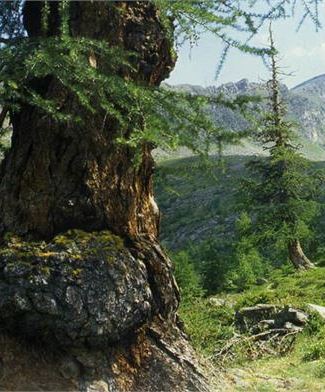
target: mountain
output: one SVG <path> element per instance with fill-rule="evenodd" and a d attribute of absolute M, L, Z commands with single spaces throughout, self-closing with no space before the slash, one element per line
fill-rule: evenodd
<path fill-rule="evenodd" d="M 300 139 L 307 145 L 313 144 L 325 150 L 325 73 L 306 81 L 290 89 L 284 84 L 281 85 L 281 92 L 288 109 L 288 117 L 297 124 L 297 132 Z M 205 87 L 187 84 L 184 84 L 167 87 L 180 91 L 184 91 L 193 94 L 199 94 L 209 96 L 217 96 L 221 93 L 226 97 L 233 98 L 239 95 L 259 95 L 266 96 L 267 93 L 266 84 L 261 83 L 251 82 L 245 79 L 235 82 L 227 83 L 220 86 L 213 86 Z M 211 113 L 216 122 L 235 131 L 243 129 L 247 124 L 247 120 L 239 113 L 221 106 L 211 106 Z"/>
<path fill-rule="evenodd" d="M 325 74 L 324 74 L 317 76 L 310 79 L 298 85 L 291 89 L 292 92 L 298 93 L 307 94 L 311 96 L 313 95 L 320 98 L 325 99 Z"/>

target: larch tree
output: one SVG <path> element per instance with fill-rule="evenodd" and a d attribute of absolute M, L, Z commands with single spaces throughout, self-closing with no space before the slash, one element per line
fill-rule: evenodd
<path fill-rule="evenodd" d="M 301 239 L 306 237 L 310 232 L 310 224 L 319 211 L 316 195 L 321 178 L 320 173 L 312 171 L 308 162 L 299 151 L 300 147 L 296 142 L 295 125 L 287 119 L 287 115 L 284 103 L 281 96 L 277 56 L 272 33 L 270 28 L 270 64 L 272 76 L 267 85 L 269 92 L 268 103 L 268 110 L 261 120 L 256 135 L 257 139 L 270 155 L 264 159 L 254 159 L 248 165 L 252 174 L 252 179 L 245 182 L 244 188 L 247 192 L 249 205 L 254 221 L 254 231 L 260 243 L 274 244 L 281 241 L 286 244 L 289 258 L 295 268 L 305 270 L 315 266 L 304 253 L 301 244 Z"/>
<path fill-rule="evenodd" d="M 12 129 L 12 143 L 0 168 L 0 290 L 3 295 L 0 302 L 1 322 L 4 329 L 13 333 L 40 339 L 48 345 L 54 343 L 74 358 L 81 370 L 75 377 L 81 390 L 94 390 L 90 383 L 99 379 L 105 380 L 105 390 L 116 391 L 153 390 L 206 390 L 206 384 L 201 374 L 194 365 L 195 361 L 177 321 L 178 290 L 173 277 L 170 261 L 160 247 L 158 239 L 159 210 L 154 200 L 152 181 L 154 164 L 151 152 L 155 145 L 186 145 L 197 151 L 204 132 L 212 132 L 214 126 L 204 115 L 204 98 L 184 97 L 157 88 L 174 67 L 176 59 L 173 44 L 175 38 L 195 40 L 204 30 L 215 33 L 225 44 L 222 61 L 230 47 L 254 54 L 265 55 L 269 49 L 249 46 L 249 38 L 256 33 L 266 20 L 286 17 L 288 1 L 281 1 L 275 6 L 268 4 L 261 13 L 254 9 L 262 2 L 213 1 L 173 2 L 158 0 L 153 2 L 141 1 L 72 1 L 54 2 L 50 1 L 2 2 L 0 18 L 1 34 L 0 86 L 1 122 L 9 112 Z M 315 15 L 309 5 L 306 12 L 316 18 L 319 1 L 315 1 Z M 244 37 L 240 40 L 232 38 L 234 31 Z"/>

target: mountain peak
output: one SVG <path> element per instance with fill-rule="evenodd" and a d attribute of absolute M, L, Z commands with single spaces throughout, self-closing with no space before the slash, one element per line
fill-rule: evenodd
<path fill-rule="evenodd" d="M 325 90 L 325 74 L 321 74 L 305 81 L 292 88 L 291 91 L 295 92 L 306 91 L 314 90 L 315 88 L 318 90 L 321 88 Z"/>

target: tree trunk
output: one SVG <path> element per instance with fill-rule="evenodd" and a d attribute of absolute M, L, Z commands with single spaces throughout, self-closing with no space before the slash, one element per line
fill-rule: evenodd
<path fill-rule="evenodd" d="M 135 153 L 133 149 L 114 144 L 114 138 L 118 131 L 116 124 L 108 118 L 101 111 L 95 115 L 85 115 L 83 126 L 59 124 L 28 105 L 12 118 L 13 124 L 12 148 L 2 166 L 0 191 L 1 229 L 33 238 L 52 238 L 55 234 L 74 228 L 93 230 L 110 229 L 120 235 L 135 238 L 139 237 L 156 238 L 158 213 L 152 191 L 152 174 L 154 166 L 149 145 L 143 145 L 142 160 L 140 167 L 136 169 L 132 163 Z M 157 85 L 168 75 L 174 64 L 171 54 L 171 44 L 166 37 L 166 32 L 161 24 L 156 9 L 150 4 L 131 2 L 71 2 L 71 35 L 76 36 L 84 36 L 107 41 L 139 53 L 138 69 L 131 77 L 148 85 Z M 49 98 L 60 97 L 61 110 L 72 111 L 79 107 L 76 99 L 55 80 L 50 79 L 36 82 L 41 85 L 45 96 Z M 40 11 L 42 3 L 27 2 L 24 11 L 24 22 L 30 36 L 41 35 L 40 24 Z M 57 3 L 52 1 L 48 34 L 55 34 L 58 29 Z"/>
<path fill-rule="evenodd" d="M 303 251 L 299 240 L 296 239 L 289 242 L 288 246 L 289 258 L 292 263 L 296 269 L 303 270 L 307 270 L 315 267 L 315 266 L 306 256 Z"/>
<path fill-rule="evenodd" d="M 176 313 L 179 299 L 178 290 L 172 274 L 170 261 L 162 251 L 157 240 L 159 213 L 153 197 L 152 177 L 154 165 L 149 144 L 143 144 L 140 167 L 134 167 L 133 160 L 136 152 L 131 147 L 114 145 L 114 139 L 118 131 L 116 124 L 108 119 L 103 122 L 103 114 L 88 115 L 84 126 L 60 124 L 43 115 L 34 107 L 26 106 L 12 117 L 13 131 L 12 146 L 1 166 L 0 175 L 0 232 L 3 238 L 5 233 L 14 233 L 27 240 L 50 240 L 57 234 L 72 229 L 91 231 L 108 230 L 123 239 L 128 251 L 145 265 L 148 283 L 153 296 L 152 313 L 140 330 L 134 330 L 104 353 L 94 354 L 85 348 L 82 355 L 93 358 L 102 358 L 105 364 L 94 365 L 91 373 L 82 375 L 82 382 L 91 382 L 99 378 L 106 380 L 108 391 L 160 390 L 205 390 L 205 385 L 201 374 L 197 370 L 193 354 L 176 324 Z M 70 27 L 72 36 L 81 36 L 104 40 L 110 43 L 138 53 L 137 72 L 128 76 L 146 85 L 157 85 L 167 76 L 174 65 L 170 42 L 155 6 L 149 2 L 81 2 L 70 2 Z M 39 82 L 47 98 L 60 97 L 61 109 L 75 109 L 78 104 L 74 97 L 55 80 L 50 77 Z M 41 2 L 31 1 L 24 4 L 24 23 L 29 36 L 39 36 L 43 34 L 41 30 Z M 57 2 L 49 2 L 50 9 L 48 34 L 57 34 L 59 23 Z M 78 357 L 83 369 L 88 366 L 80 359 L 80 351 Z"/>

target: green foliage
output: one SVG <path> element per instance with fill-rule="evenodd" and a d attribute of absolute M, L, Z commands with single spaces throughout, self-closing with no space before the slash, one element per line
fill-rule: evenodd
<path fill-rule="evenodd" d="M 188 250 L 190 257 L 195 265 L 200 274 L 203 287 L 207 292 L 209 294 L 213 294 L 224 289 L 227 284 L 226 278 L 228 270 L 232 268 L 232 263 L 231 254 L 228 247 L 229 243 L 224 243 L 217 239 L 210 239 L 210 240 L 201 242 L 195 246 L 192 245 Z"/>
<path fill-rule="evenodd" d="M 235 245 L 234 254 L 234 260 L 235 260 L 233 268 L 228 275 L 227 279 L 229 283 L 227 284 L 232 288 L 242 290 L 251 286 L 258 280 L 256 279 L 265 277 L 268 271 L 267 265 L 261 256 L 256 246 L 256 240 L 252 232 L 252 223 L 248 213 L 242 213 L 236 223 L 236 238 L 240 238 Z"/>
<path fill-rule="evenodd" d="M 120 48 L 108 46 L 106 42 L 83 38 L 74 38 L 69 35 L 69 2 L 65 0 L 58 5 L 61 20 L 60 35 L 53 37 L 46 34 L 50 10 L 49 2 L 44 2 L 41 14 L 41 21 L 43 36 L 36 38 L 26 37 L 22 23 L 22 1 L 2 2 L 0 9 L 1 40 L 3 44 L 0 48 L 0 105 L 9 107 L 12 111 L 19 110 L 20 106 L 25 103 L 35 107 L 56 121 L 86 121 L 87 116 L 97 113 L 103 117 L 103 125 L 109 119 L 117 123 L 120 131 L 116 141 L 137 148 L 144 142 L 150 142 L 167 149 L 175 149 L 181 146 L 186 146 L 197 153 L 206 154 L 212 142 L 233 139 L 222 127 L 216 126 L 207 112 L 207 105 L 216 104 L 241 108 L 246 105 L 247 99 L 237 99 L 227 102 L 222 98 L 195 97 L 156 88 L 148 88 L 120 75 L 121 66 L 131 75 L 135 72 L 134 65 L 138 62 L 136 53 L 128 53 Z M 286 16 L 285 4 L 280 2 L 277 6 L 267 6 L 264 13 L 255 12 L 259 4 L 252 3 L 248 6 L 244 3 L 233 4 L 209 0 L 205 2 L 174 2 L 158 0 L 154 2 L 160 11 L 171 40 L 174 36 L 195 41 L 203 31 L 211 31 L 225 43 L 225 48 L 235 47 L 242 51 L 259 55 L 263 55 L 269 52 L 269 48 L 257 48 L 248 44 L 246 35 L 254 35 L 265 21 Z M 37 82 L 50 76 L 59 82 L 60 86 L 69 91 L 78 104 L 74 112 L 75 105 L 65 108 L 59 97 L 50 98 L 37 89 Z M 89 54 L 93 54 L 100 62 L 100 67 L 93 66 L 89 59 Z M 174 20 L 175 34 L 171 26 L 170 20 Z M 243 36 L 238 40 L 238 33 Z"/>
<path fill-rule="evenodd" d="M 233 336 L 234 331 L 232 309 L 226 306 L 218 307 L 212 307 L 208 300 L 202 298 L 198 298 L 189 302 L 182 302 L 180 308 L 180 316 L 184 322 L 186 331 L 189 335 L 194 346 L 198 351 L 208 356 L 214 354 L 217 350 L 223 346 L 225 341 Z"/>
<path fill-rule="evenodd" d="M 173 256 L 174 270 L 175 277 L 178 284 L 180 288 L 183 301 L 188 301 L 195 300 L 195 298 L 202 297 L 203 293 L 199 276 L 195 270 L 192 262 L 189 257 L 188 252 L 182 251 Z"/>
<path fill-rule="evenodd" d="M 250 44 L 251 39 L 261 28 L 264 24 L 274 20 L 286 18 L 295 14 L 299 1 L 295 0 L 291 1 L 283 0 L 279 1 L 275 4 L 261 0 L 257 0 L 250 2 L 243 0 L 235 1 L 237 2 L 208 0 L 203 1 L 179 1 L 155 0 L 155 2 L 162 12 L 166 20 L 172 19 L 176 28 L 175 35 L 181 44 L 184 40 L 188 40 L 194 45 L 199 39 L 202 34 L 208 32 L 213 34 L 223 42 L 224 47 L 220 56 L 220 61 L 215 75 L 218 75 L 226 59 L 230 48 L 236 48 L 242 52 L 262 56 L 266 55 L 270 53 L 269 48 L 265 47 L 258 47 Z M 299 23 L 299 28 L 306 18 L 310 18 L 314 22 L 316 29 L 320 27 L 319 12 L 319 0 L 311 0 L 307 2 L 303 0 L 301 2 L 304 12 Z"/>
<path fill-rule="evenodd" d="M 192 271 L 188 271 L 187 263 L 194 267 L 201 279 L 195 281 L 201 284 L 206 294 L 210 295 L 225 291 L 240 291 L 253 285 L 259 279 L 267 276 L 271 268 L 268 262 L 263 259 L 256 248 L 254 242 L 250 236 L 240 238 L 239 243 L 229 241 L 211 238 L 196 244 L 189 245 L 186 250 L 183 250 L 175 254 L 174 260 L 179 267 L 176 268 L 176 276 L 180 276 L 181 272 L 178 268 L 183 270 L 184 275 L 188 274 L 188 278 L 191 282 Z M 179 280 L 183 282 L 187 280 L 182 276 Z"/>
<path fill-rule="evenodd" d="M 61 19 L 60 34 L 56 36 L 47 36 L 46 31 L 50 9 L 48 2 L 44 2 L 41 19 L 44 34 L 39 37 L 15 37 L 11 39 L 5 39 L 5 44 L 0 47 L 0 105 L 17 112 L 23 104 L 27 104 L 36 107 L 40 112 L 56 121 L 84 123 L 91 115 L 103 116 L 103 127 L 109 120 L 114 123 L 119 131 L 115 142 L 135 148 L 141 147 L 144 141 L 159 145 L 163 149 L 176 149 L 180 146 L 185 146 L 200 154 L 207 154 L 211 143 L 222 140 L 228 141 L 235 138 L 215 123 L 207 110 L 207 106 L 216 104 L 235 109 L 242 110 L 254 97 L 238 97 L 227 100 L 221 96 L 215 97 L 206 97 L 171 91 L 165 88 L 151 87 L 132 81 L 133 77 L 137 72 L 138 55 L 110 45 L 103 41 L 81 37 L 73 37 L 69 35 L 69 7 L 65 0 L 58 5 Z M 65 105 L 60 95 L 50 98 L 40 89 L 41 81 L 47 79 L 50 75 L 64 91 L 69 91 L 72 100 L 77 101 L 77 105 Z M 3 12 L 2 23 L 10 24 L 11 20 Z M 91 63 L 90 54 L 96 60 L 96 64 Z"/>
<path fill-rule="evenodd" d="M 24 31 L 21 19 L 21 15 L 22 1 L 20 0 L 13 0 L 9 1 L 1 1 L 0 4 L 0 41 L 1 43 L 1 38 L 10 39 L 23 36 L 24 35 Z"/>
<path fill-rule="evenodd" d="M 305 361 L 312 361 L 321 359 L 325 359 L 325 343 L 324 341 L 320 341 L 312 342 L 308 341 L 304 346 L 302 350 L 302 359 Z"/>
<path fill-rule="evenodd" d="M 293 124 L 285 119 L 285 108 L 280 98 L 278 69 L 274 52 L 271 56 L 272 70 L 272 78 L 269 82 L 270 90 L 269 103 L 270 109 L 262 119 L 260 126 L 256 133 L 257 140 L 261 141 L 262 147 L 270 153 L 265 160 L 255 159 L 250 162 L 251 178 L 243 182 L 243 189 L 247 196 L 246 205 L 254 218 L 254 223 L 256 228 L 255 233 L 261 244 L 285 248 L 291 243 L 311 236 L 310 225 L 319 212 L 319 205 L 315 195 L 322 177 L 318 174 L 312 172 L 309 163 L 299 152 L 300 146 L 295 145 L 295 136 Z M 271 33 L 271 51 L 275 50 Z"/>

